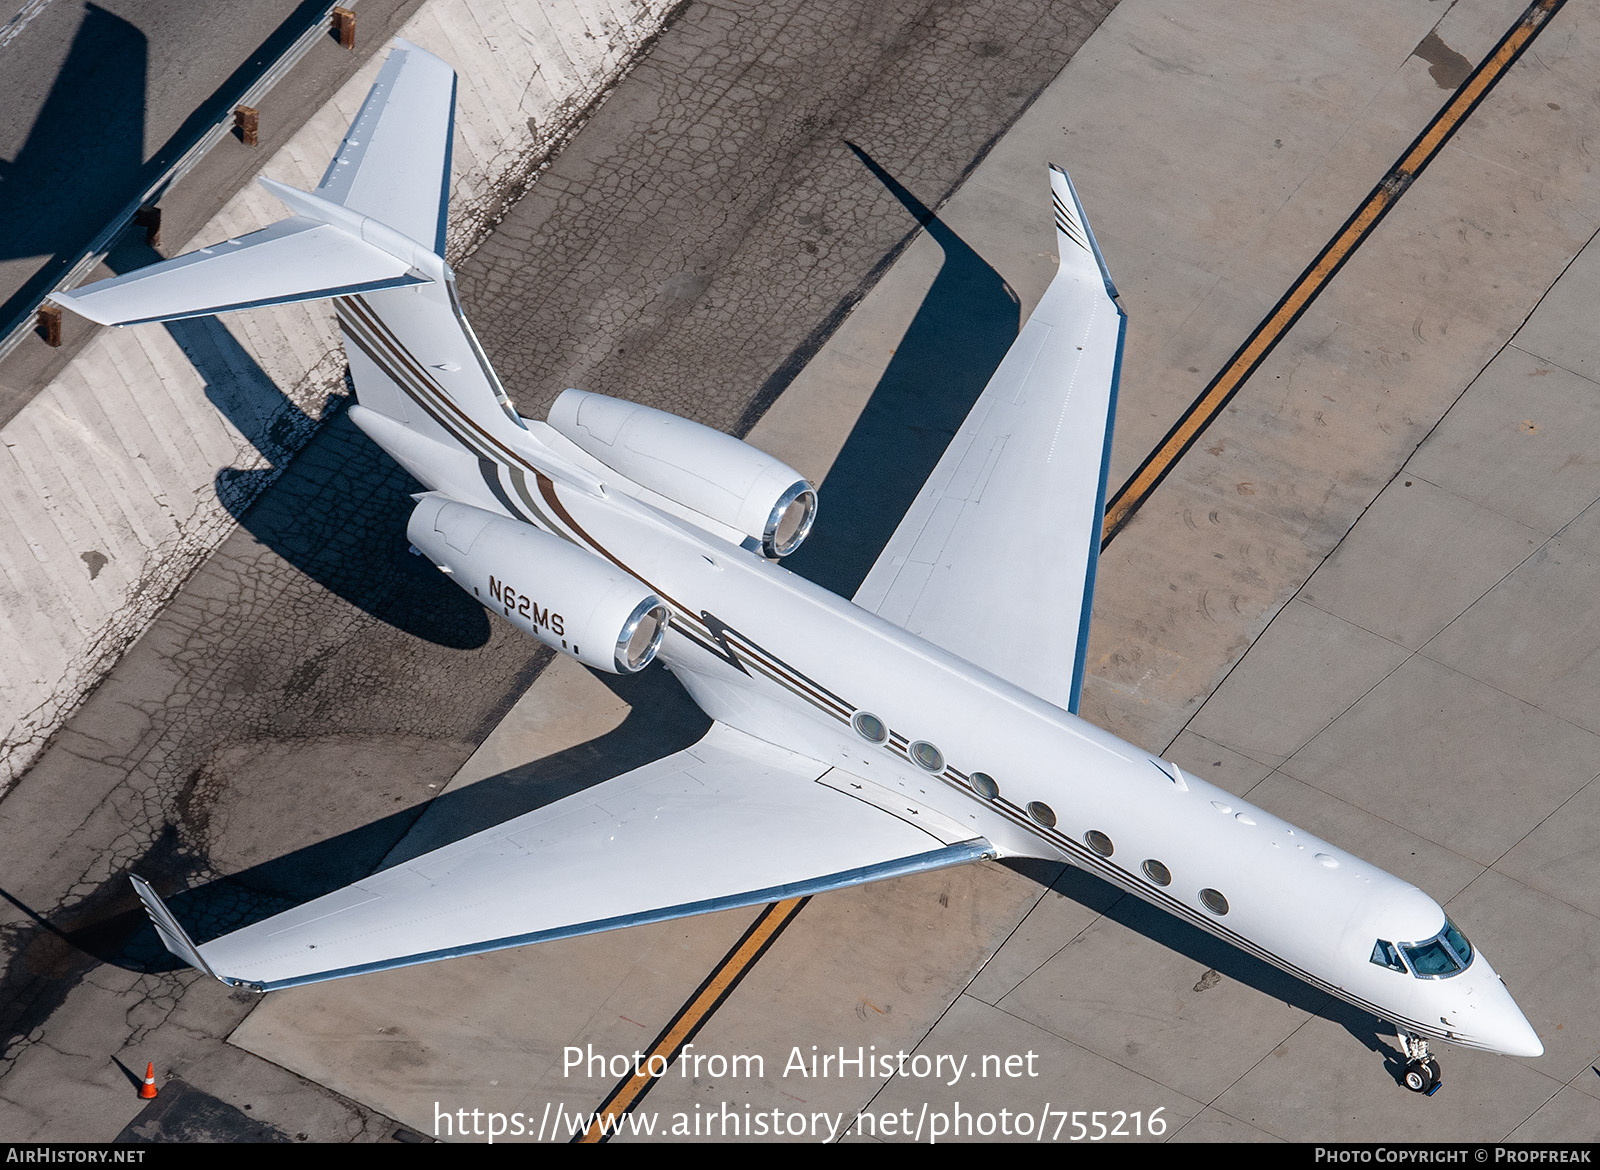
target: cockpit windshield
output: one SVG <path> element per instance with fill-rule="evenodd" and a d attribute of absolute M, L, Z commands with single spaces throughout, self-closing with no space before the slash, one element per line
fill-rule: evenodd
<path fill-rule="evenodd" d="M 1473 956 L 1473 950 L 1470 943 L 1454 924 L 1447 917 L 1442 937 L 1461 961 L 1463 968 L 1471 963 Z"/>
<path fill-rule="evenodd" d="M 1450 949 L 1445 946 L 1439 938 L 1422 943 L 1404 945 L 1403 950 L 1414 973 L 1420 977 L 1442 977 L 1456 974 L 1461 968 Z"/>
<path fill-rule="evenodd" d="M 1421 978 L 1444 978 L 1454 976 L 1467 968 L 1473 957 L 1472 947 L 1456 926 L 1446 917 L 1444 928 L 1435 937 L 1421 942 L 1399 944 L 1413 975 Z"/>

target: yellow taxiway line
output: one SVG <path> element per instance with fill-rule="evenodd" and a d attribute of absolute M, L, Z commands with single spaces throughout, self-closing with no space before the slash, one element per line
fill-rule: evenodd
<path fill-rule="evenodd" d="M 574 1140 L 574 1144 L 606 1142 L 615 1131 L 620 1117 L 636 1107 L 661 1074 L 646 1070 L 669 1066 L 798 912 L 810 898 L 793 898 L 768 905 L 657 1038 L 643 1059 L 635 1062 L 636 1071 L 622 1080 L 602 1103 L 589 1127 Z M 661 1063 L 652 1058 L 663 1057 Z"/>
<path fill-rule="evenodd" d="M 1126 525 L 1132 516 L 1217 416 L 1375 228 L 1566 0 L 1535 0 L 1519 18 L 1327 244 L 1107 505 L 1102 532 L 1102 550 Z"/>

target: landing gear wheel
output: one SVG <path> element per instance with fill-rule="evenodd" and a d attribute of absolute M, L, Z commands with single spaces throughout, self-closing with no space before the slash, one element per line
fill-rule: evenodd
<path fill-rule="evenodd" d="M 1442 1082 L 1439 1064 L 1429 1053 L 1426 1039 L 1412 1036 L 1402 1030 L 1396 1033 L 1407 1059 L 1401 1081 L 1408 1090 L 1430 1096 L 1437 1091 Z"/>
<path fill-rule="evenodd" d="M 1421 1060 L 1413 1059 L 1406 1064 L 1402 1080 L 1408 1090 L 1421 1094 L 1431 1094 L 1438 1086 L 1438 1065 L 1433 1059 Z"/>

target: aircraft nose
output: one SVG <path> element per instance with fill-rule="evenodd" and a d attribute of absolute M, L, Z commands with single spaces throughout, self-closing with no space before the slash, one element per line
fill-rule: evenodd
<path fill-rule="evenodd" d="M 1541 1040 L 1501 981 L 1497 977 L 1492 984 L 1488 998 L 1490 1006 L 1482 1028 L 1482 1041 L 1495 1051 L 1507 1055 L 1532 1058 L 1543 1055 L 1544 1047 Z"/>
<path fill-rule="evenodd" d="M 1531 1058 L 1542 1056 L 1544 1052 L 1544 1045 L 1532 1027 L 1518 1010 L 1515 1020 L 1508 1022 L 1509 1026 L 1498 1029 L 1495 1035 L 1491 1036 L 1491 1042 L 1498 1052 L 1508 1055 Z"/>

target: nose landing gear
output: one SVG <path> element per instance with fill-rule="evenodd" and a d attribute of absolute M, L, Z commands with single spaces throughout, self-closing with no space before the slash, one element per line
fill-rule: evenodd
<path fill-rule="evenodd" d="M 1398 1036 L 1407 1058 L 1402 1078 L 1403 1085 L 1411 1091 L 1430 1096 L 1436 1093 L 1443 1081 L 1438 1061 L 1431 1056 L 1425 1039 L 1411 1036 L 1404 1032 L 1399 1032 Z"/>

